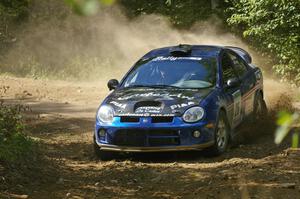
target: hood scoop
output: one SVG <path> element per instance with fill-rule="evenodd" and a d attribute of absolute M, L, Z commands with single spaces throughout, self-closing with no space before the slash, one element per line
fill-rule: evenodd
<path fill-rule="evenodd" d="M 150 113 L 161 113 L 162 109 L 163 109 L 163 105 L 162 102 L 156 101 L 139 101 L 141 102 L 137 102 L 134 106 L 134 112 L 139 114 Z"/>
<path fill-rule="evenodd" d="M 116 117 L 117 116 L 123 117 L 127 116 L 136 117 L 158 117 L 160 116 L 169 117 L 182 115 L 187 108 L 194 106 L 200 103 L 202 99 L 206 96 L 211 92 L 213 88 L 197 90 L 198 89 L 173 89 L 135 88 L 128 88 L 124 89 L 118 89 L 113 92 L 108 98 L 107 96 L 105 103 L 111 105 L 114 109 Z"/>

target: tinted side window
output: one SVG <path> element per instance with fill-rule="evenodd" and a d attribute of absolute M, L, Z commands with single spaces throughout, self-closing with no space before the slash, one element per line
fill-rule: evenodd
<path fill-rule="evenodd" d="M 236 72 L 239 77 L 243 77 L 247 72 L 247 67 L 241 58 L 234 54 L 230 53 L 229 54 L 229 55 L 233 63 L 234 67 L 234 68 Z"/>
<path fill-rule="evenodd" d="M 227 55 L 229 54 L 224 53 L 222 57 L 222 71 L 223 79 L 223 83 L 226 83 L 229 79 L 237 77 L 236 76 L 235 72 L 232 66 L 232 62 L 229 56 Z"/>

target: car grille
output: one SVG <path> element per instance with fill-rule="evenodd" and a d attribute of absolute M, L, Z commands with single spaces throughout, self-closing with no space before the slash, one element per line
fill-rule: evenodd
<path fill-rule="evenodd" d="M 114 145 L 125 146 L 137 146 L 135 147 L 144 146 L 163 146 L 178 145 L 180 144 L 180 140 L 178 132 L 174 130 L 145 130 L 132 129 L 128 130 L 119 130 L 114 134 L 113 143 Z"/>
<path fill-rule="evenodd" d="M 142 133 L 137 132 L 139 131 L 131 131 L 120 130 L 115 133 L 115 136 L 113 140 L 114 143 L 112 144 L 123 146 L 144 146 L 146 143 L 145 135 Z"/>
<path fill-rule="evenodd" d="M 122 122 L 135 123 L 139 122 L 139 117 L 129 117 L 125 116 L 120 118 L 120 122 Z"/>
<path fill-rule="evenodd" d="M 173 117 L 169 117 L 159 116 L 157 117 L 152 117 L 152 123 L 169 123 L 173 121 Z"/>
<path fill-rule="evenodd" d="M 154 116 L 156 117 L 151 117 L 152 124 L 153 123 L 169 123 L 173 122 L 174 117 L 170 116 Z M 139 117 L 126 116 L 122 116 L 121 118 L 120 116 L 120 122 L 125 123 L 138 123 L 140 119 Z"/>

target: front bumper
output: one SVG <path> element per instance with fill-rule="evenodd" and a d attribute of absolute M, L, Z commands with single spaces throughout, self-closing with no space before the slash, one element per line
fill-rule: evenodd
<path fill-rule="evenodd" d="M 200 150 L 214 144 L 214 128 L 212 128 L 212 122 L 201 121 L 196 123 L 191 124 L 183 122 L 181 117 L 175 117 L 170 123 L 151 123 L 151 117 L 141 117 L 138 122 L 121 122 L 120 117 L 115 117 L 113 123 L 109 124 L 104 124 L 97 121 L 95 131 L 95 141 L 102 151 L 103 150 L 129 152 L 156 152 L 171 151 L 194 150 Z M 201 132 L 200 137 L 194 137 L 193 132 L 197 130 Z M 105 135 L 100 136 L 100 130 L 105 130 Z"/>
<path fill-rule="evenodd" d="M 155 147 L 144 147 L 120 146 L 105 144 L 99 144 L 99 146 L 101 149 L 102 150 L 114 151 L 125 152 L 159 152 L 178 151 L 199 150 L 206 148 L 214 144 L 213 140 L 209 142 L 201 144 L 197 144 L 189 146 L 173 146 Z"/>

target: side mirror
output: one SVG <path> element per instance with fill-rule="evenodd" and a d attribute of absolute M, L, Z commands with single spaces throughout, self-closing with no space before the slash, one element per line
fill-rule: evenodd
<path fill-rule="evenodd" d="M 240 80 L 237 78 L 232 78 L 226 81 L 228 82 L 226 84 L 227 88 L 232 88 L 236 87 L 240 85 Z"/>
<path fill-rule="evenodd" d="M 111 90 L 116 89 L 118 87 L 119 83 L 119 81 L 115 79 L 112 79 L 108 81 L 107 85 L 110 91 Z"/>

